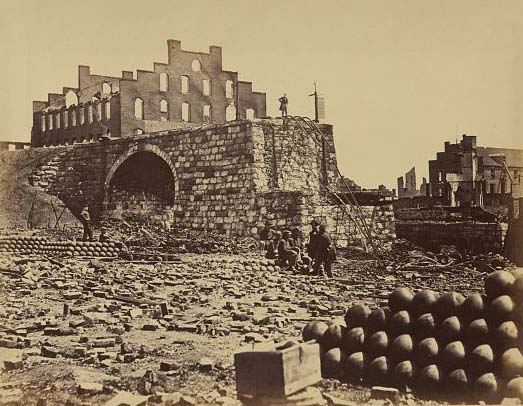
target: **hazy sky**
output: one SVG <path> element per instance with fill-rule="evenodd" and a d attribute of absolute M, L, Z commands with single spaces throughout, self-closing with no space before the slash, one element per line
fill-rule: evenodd
<path fill-rule="evenodd" d="M 151 69 L 153 61 L 167 62 L 166 39 L 181 39 L 183 49 L 208 52 L 208 45 L 223 46 L 224 68 L 238 71 L 242 80 L 253 81 L 255 90 L 267 92 L 268 115 L 278 115 L 277 98 L 285 91 L 289 99 L 289 114 L 313 116 L 312 98 L 308 97 L 315 80 L 326 99 L 326 121 L 334 125 L 339 165 L 343 173 L 365 187 L 375 187 L 381 183 L 395 189 L 397 177 L 416 165 L 419 180 L 428 174 L 428 162 L 447 140 L 453 141 L 462 134 L 477 135 L 479 145 L 523 148 L 523 0 L 483 1 L 477 0 L 421 1 L 371 0 L 349 1 L 225 1 L 46 0 L 3 1 L 0 7 L 1 60 L 0 69 L 1 108 L 0 139 L 29 140 L 32 117 L 31 100 L 47 100 L 47 92 L 61 92 L 62 86 L 77 86 L 77 64 L 90 64 L 92 73 L 120 75 L 122 70 Z"/>

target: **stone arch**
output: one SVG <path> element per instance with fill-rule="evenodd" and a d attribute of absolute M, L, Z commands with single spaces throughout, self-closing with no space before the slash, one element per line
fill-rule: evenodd
<path fill-rule="evenodd" d="M 174 180 L 174 194 L 177 195 L 179 191 L 179 183 L 175 167 L 168 154 L 155 145 L 150 144 L 140 145 L 136 144 L 120 155 L 110 168 L 105 178 L 104 185 L 104 202 L 108 202 L 109 187 L 114 176 L 119 167 L 129 158 L 133 155 L 140 152 L 151 152 L 163 160 L 169 167 L 172 173 Z"/>

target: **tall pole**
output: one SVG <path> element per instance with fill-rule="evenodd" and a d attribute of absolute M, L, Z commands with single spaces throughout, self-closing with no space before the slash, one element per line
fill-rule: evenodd
<path fill-rule="evenodd" d="M 318 102 L 318 95 L 316 86 L 316 82 L 314 82 L 314 93 L 313 93 L 308 96 L 314 96 L 314 100 L 315 114 L 314 122 L 319 123 L 319 119 Z"/>
<path fill-rule="evenodd" d="M 315 111 L 315 120 L 313 120 L 317 123 L 319 123 L 318 110 L 318 95 L 316 86 L 316 82 L 314 82 L 314 93 Z"/>

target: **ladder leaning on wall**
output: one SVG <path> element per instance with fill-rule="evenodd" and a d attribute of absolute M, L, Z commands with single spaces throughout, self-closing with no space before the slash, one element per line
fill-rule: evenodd
<path fill-rule="evenodd" d="M 342 214 L 342 220 L 346 216 L 356 227 L 362 237 L 362 241 L 366 252 L 378 253 L 377 247 L 373 238 L 364 213 L 357 201 L 348 184 L 338 168 L 337 164 L 333 164 L 332 168 L 341 180 L 346 190 L 341 190 L 338 184 L 330 185 L 326 179 L 319 179 L 320 191 L 339 209 Z M 286 116 L 284 119 L 284 126 L 288 126 L 289 122 L 294 124 L 293 131 L 297 129 L 306 137 L 314 142 L 319 149 L 323 151 L 324 155 L 323 164 L 324 166 L 323 171 L 326 175 L 328 168 L 326 168 L 325 149 L 329 142 L 321 130 L 315 122 L 308 117 L 298 116 Z M 262 123 L 262 127 L 264 131 L 270 131 L 272 135 L 274 144 L 274 129 L 271 127 Z M 295 159 L 295 154 L 290 153 L 286 156 L 291 159 Z M 336 234 L 338 231 L 338 219 L 336 225 Z M 314 175 L 319 178 L 319 174 Z"/>

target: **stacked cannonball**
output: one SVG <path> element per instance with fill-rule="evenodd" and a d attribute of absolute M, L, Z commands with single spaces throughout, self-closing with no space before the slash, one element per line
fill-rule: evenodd
<path fill-rule="evenodd" d="M 472 394 L 477 401 L 498 402 L 504 397 L 523 397 L 523 357 L 521 352 L 523 340 L 523 269 L 512 273 L 505 271 L 495 271 L 485 279 L 485 294 L 473 294 L 466 298 L 457 292 L 439 294 L 431 290 L 422 290 L 414 294 L 407 288 L 398 288 L 390 294 L 387 307 L 370 310 L 365 304 L 357 304 L 350 307 L 343 318 L 334 319 L 327 323 L 320 321 L 311 321 L 303 330 L 303 340 L 315 339 L 321 344 L 322 372 L 323 377 L 338 378 L 352 382 L 363 381 L 373 385 L 388 385 L 400 388 L 410 387 L 419 393 L 457 395 Z"/>
<path fill-rule="evenodd" d="M 53 241 L 44 237 L 30 236 L 21 236 L 19 237 L 5 237 L 0 240 L 0 253 L 12 253 L 22 255 L 32 255 L 30 254 L 57 256 L 71 256 L 75 255 L 80 256 L 111 257 L 118 256 L 122 248 L 122 244 L 115 242 L 91 242 Z"/>
<path fill-rule="evenodd" d="M 276 261 L 273 259 L 266 259 L 252 258 L 250 259 L 246 259 L 242 260 L 243 271 L 244 270 L 248 272 L 250 271 L 259 272 L 265 272 L 269 271 L 270 272 L 279 271 L 280 267 L 276 265 Z"/>
<path fill-rule="evenodd" d="M 24 255 L 34 254 L 49 255 L 61 255 L 65 256 L 73 254 L 72 248 L 70 242 L 50 241 L 44 237 L 22 236 L 17 237 L 5 237 L 0 240 L 0 253 L 12 253 Z"/>
<path fill-rule="evenodd" d="M 120 243 L 112 242 L 106 242 L 76 241 L 73 245 L 74 255 L 81 256 L 106 257 L 112 257 L 116 256 L 120 253 L 121 247 Z"/>

